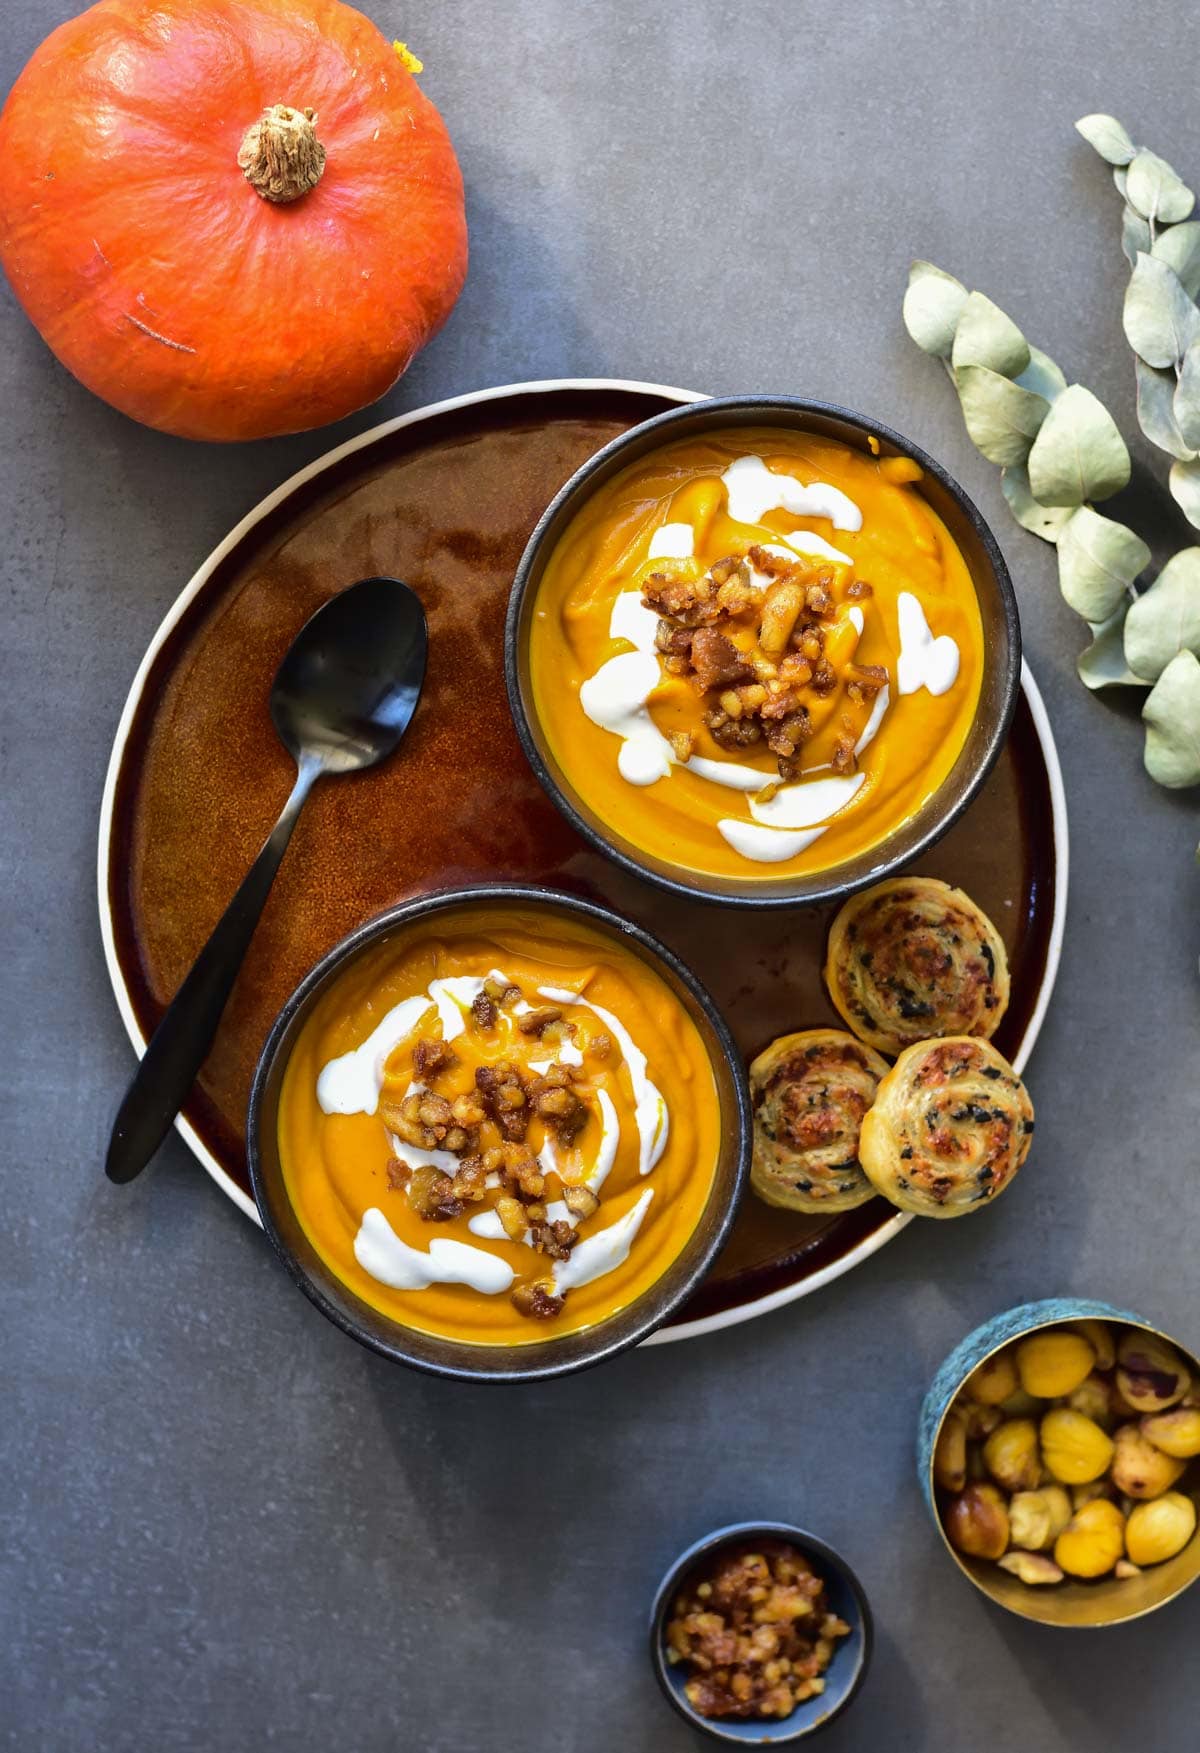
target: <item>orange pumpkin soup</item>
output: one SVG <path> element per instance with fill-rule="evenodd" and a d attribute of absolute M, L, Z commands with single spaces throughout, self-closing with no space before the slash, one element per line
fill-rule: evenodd
<path fill-rule="evenodd" d="M 652 967 L 581 922 L 498 907 L 416 924 L 363 953 L 321 994 L 298 1036 L 283 1078 L 278 1121 L 283 1180 L 304 1232 L 328 1267 L 361 1299 L 408 1326 L 466 1342 L 521 1344 L 590 1326 L 631 1303 L 656 1281 L 689 1240 L 708 1200 L 720 1148 L 719 1096 L 704 1042 L 680 1003 Z"/>
<path fill-rule="evenodd" d="M 822 870 L 876 846 L 920 808 L 948 776 L 966 740 L 979 700 L 983 665 L 983 625 L 967 564 L 945 526 L 918 491 L 921 469 L 908 459 L 879 459 L 824 439 L 773 429 L 743 429 L 676 442 L 633 463 L 594 493 L 558 540 L 538 589 L 529 641 L 535 709 L 554 755 L 583 802 L 643 850 L 693 871 L 752 879 Z"/>

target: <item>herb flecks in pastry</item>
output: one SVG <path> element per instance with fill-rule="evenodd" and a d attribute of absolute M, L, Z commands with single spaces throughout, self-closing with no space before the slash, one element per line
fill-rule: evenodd
<path fill-rule="evenodd" d="M 1033 1108 L 1024 1084 L 1006 1060 L 988 1042 L 962 1036 L 919 1043 L 905 1050 L 880 1084 L 876 1101 L 863 1120 L 859 1152 L 861 1165 L 876 1189 L 901 1209 L 940 1218 L 960 1216 L 992 1201 L 1010 1183 L 1027 1156 L 1034 1128 Z"/>
<path fill-rule="evenodd" d="M 779 1037 L 749 1067 L 755 1122 L 751 1183 L 758 1196 L 771 1205 L 813 1213 L 834 1213 L 856 1208 L 874 1195 L 874 1190 L 857 1159 L 860 1125 L 888 1068 L 879 1055 L 841 1030 L 813 1029 Z"/>
<path fill-rule="evenodd" d="M 1009 973 L 1004 945 L 993 923 L 963 891 L 931 877 L 907 877 L 881 883 L 848 900 L 832 923 L 824 977 L 833 1003 L 855 1034 L 880 1052 L 895 1055 L 919 1040 L 960 1035 L 990 1038 L 1004 1014 L 1009 1000 Z"/>

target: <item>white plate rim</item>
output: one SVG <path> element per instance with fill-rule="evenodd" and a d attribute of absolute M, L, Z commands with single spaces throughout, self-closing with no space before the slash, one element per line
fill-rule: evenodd
<path fill-rule="evenodd" d="M 661 384 L 615 378 L 553 378 L 494 386 L 427 404 L 373 426 L 306 464 L 250 509 L 200 565 L 161 620 L 139 664 L 120 715 L 107 768 L 98 823 L 97 894 L 102 946 L 110 982 L 127 1035 L 139 1059 L 147 1048 L 118 957 L 108 890 L 115 794 L 132 724 L 148 677 L 159 651 L 215 569 L 250 531 L 299 488 L 358 451 L 403 428 L 452 411 L 504 398 L 551 393 L 618 391 L 660 396 L 683 404 L 707 399 L 704 393 Z M 1055 900 L 1046 964 L 1035 1007 L 1013 1062 L 1018 1072 L 1024 1070 L 1042 1025 L 1060 962 L 1067 903 L 1068 843 L 1066 801 L 1060 764 L 1044 701 L 1026 661 L 1022 660 L 1022 683 L 1048 773 L 1055 861 Z M 727 1328 L 771 1312 L 832 1282 L 885 1245 L 910 1221 L 911 1214 L 901 1213 L 837 1261 L 795 1284 L 721 1312 L 657 1331 L 643 1345 L 671 1343 Z M 225 1195 L 260 1228 L 262 1224 L 253 1200 L 230 1176 L 182 1114 L 174 1126 L 195 1157 Z"/>

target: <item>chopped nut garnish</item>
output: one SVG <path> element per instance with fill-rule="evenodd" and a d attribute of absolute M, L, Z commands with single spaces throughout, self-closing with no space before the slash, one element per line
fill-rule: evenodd
<path fill-rule="evenodd" d="M 686 659 L 690 657 L 692 641 L 692 634 L 690 630 L 678 626 L 663 617 L 657 624 L 655 640 L 656 646 L 664 655 L 679 657 Z"/>
<path fill-rule="evenodd" d="M 475 1082 L 486 1111 L 499 1127 L 503 1138 L 512 1141 L 524 1140 L 528 1124 L 528 1109 L 526 1093 L 518 1068 L 509 1061 L 500 1061 L 493 1065 L 478 1066 L 475 1073 Z"/>
<path fill-rule="evenodd" d="M 854 742 L 849 739 L 839 739 L 835 744 L 831 757 L 830 764 L 834 773 L 841 775 L 852 773 L 857 765 Z"/>
<path fill-rule="evenodd" d="M 518 985 L 490 976 L 470 1007 L 475 1027 L 491 1030 L 501 1023 L 501 1006 L 510 1007 L 508 1021 L 515 1029 L 513 1058 L 473 1063 L 487 1049 L 481 1041 L 466 1061 L 473 1070 L 473 1087 L 461 1090 L 464 1071 L 457 1073 L 458 1094 L 431 1087 L 440 1074 L 460 1065 L 460 1055 L 440 1037 L 421 1037 L 413 1043 L 412 1082 L 406 1094 L 398 1095 L 399 1072 L 383 1087 L 379 1116 L 394 1137 L 397 1150 L 444 1151 L 459 1159 L 452 1171 L 426 1161 L 415 1167 L 398 1155 L 386 1163 L 387 1187 L 404 1195 L 422 1221 L 442 1224 L 490 1201 L 505 1238 L 556 1262 L 567 1261 L 578 1240 L 576 1225 L 598 1209 L 599 1200 L 587 1186 L 573 1185 L 556 1168 L 552 1190 L 547 1187 L 547 1171 L 527 1139 L 530 1121 L 536 1119 L 560 1145 L 569 1145 L 587 1124 L 591 1111 L 575 1085 L 576 1067 L 551 1056 L 576 1039 L 597 1059 L 613 1053 L 610 1035 L 585 1036 L 558 1003 L 529 1007 Z M 516 1286 L 512 1305 L 532 1319 L 551 1319 L 565 1304 L 548 1278 Z M 536 1075 L 523 1059 L 536 1041 L 550 1062 Z"/>
<path fill-rule="evenodd" d="M 545 1178 L 539 1162 L 523 1141 L 506 1143 L 496 1154 L 495 1167 L 489 1171 L 499 1173 L 510 1191 L 527 1200 L 541 1199 L 545 1188 Z M 484 1158 L 486 1164 L 491 1153 Z"/>
<path fill-rule="evenodd" d="M 486 1173 L 481 1156 L 471 1155 L 463 1158 L 452 1179 L 452 1190 L 454 1197 L 466 1203 L 477 1203 L 483 1200 L 486 1190 Z"/>
<path fill-rule="evenodd" d="M 486 1188 L 486 1174 L 482 1158 L 476 1155 L 465 1158 L 452 1177 L 442 1171 L 427 1165 L 413 1169 L 403 1162 L 396 1162 L 389 1166 L 389 1186 L 406 1191 L 410 1204 L 424 1221 L 446 1221 L 461 1214 L 465 1204 L 482 1202 Z"/>
<path fill-rule="evenodd" d="M 571 1143 L 585 1125 L 588 1117 L 588 1109 L 571 1086 L 571 1072 L 569 1066 L 553 1065 L 529 1087 L 530 1101 L 534 1111 L 563 1144 Z"/>
<path fill-rule="evenodd" d="M 512 1241 L 520 1242 L 524 1237 L 528 1222 L 525 1207 L 518 1199 L 509 1195 L 504 1195 L 496 1200 L 495 1210 L 506 1233 Z"/>
<path fill-rule="evenodd" d="M 774 583 L 766 592 L 759 632 L 759 642 L 762 650 L 772 656 L 781 656 L 786 648 L 801 612 L 805 605 L 805 591 L 799 579 L 785 578 Z"/>
<path fill-rule="evenodd" d="M 387 1097 L 380 1099 L 379 1113 L 384 1125 L 403 1142 L 423 1151 L 447 1147 L 446 1140 L 453 1124 L 451 1105 L 443 1098 L 427 1091 L 423 1093 L 415 1092 L 399 1100 Z"/>
<path fill-rule="evenodd" d="M 578 1239 L 572 1226 L 564 1220 L 545 1221 L 544 1207 L 542 1218 L 531 1225 L 531 1240 L 536 1250 L 555 1260 L 566 1260 Z"/>
<path fill-rule="evenodd" d="M 704 717 L 704 723 L 719 745 L 727 749 L 741 749 L 760 741 L 762 736 L 761 729 L 754 719 L 747 717 L 735 720 L 718 708 L 708 710 Z"/>
<path fill-rule="evenodd" d="M 452 1103 L 434 1091 L 416 1091 L 399 1102 L 381 1101 L 380 1112 L 385 1124 L 402 1142 L 423 1150 L 443 1149 L 459 1155 L 474 1149 L 478 1141 L 477 1128 L 484 1115 L 478 1103 L 460 1098 Z"/>
<path fill-rule="evenodd" d="M 595 1193 L 586 1186 L 565 1185 L 563 1189 L 563 1199 L 569 1211 L 579 1219 L 585 1219 L 593 1215 L 599 1206 L 599 1201 Z"/>
<path fill-rule="evenodd" d="M 476 1092 L 468 1092 L 457 1097 L 451 1104 L 451 1113 L 454 1121 L 459 1127 L 472 1128 L 478 1127 L 485 1120 L 486 1112 L 483 1103 Z"/>
<path fill-rule="evenodd" d="M 655 573 L 644 582 L 642 600 L 646 607 L 656 610 L 662 617 L 687 628 L 697 628 L 715 621 L 720 613 L 716 600 L 718 585 L 711 573 L 696 581 L 678 578 L 666 573 Z"/>
<path fill-rule="evenodd" d="M 422 1165 L 412 1170 L 407 1189 L 407 1196 L 413 1208 L 421 1218 L 427 1221 L 446 1221 L 461 1214 L 463 1204 L 454 1195 L 451 1178 L 443 1172 L 430 1166 Z"/>
<path fill-rule="evenodd" d="M 547 1280 L 524 1284 L 518 1284 L 511 1293 L 510 1300 L 519 1313 L 537 1319 L 549 1319 L 559 1314 L 564 1306 L 564 1298 L 553 1293 L 552 1281 Z"/>
<path fill-rule="evenodd" d="M 443 1138 L 450 1125 L 452 1117 L 451 1105 L 444 1097 L 430 1093 L 417 1096 L 417 1115 L 422 1125 Z"/>
<path fill-rule="evenodd" d="M 413 1074 L 415 1079 L 428 1084 L 442 1072 L 457 1063 L 457 1056 L 445 1040 L 422 1037 L 416 1042 L 413 1055 Z"/>
<path fill-rule="evenodd" d="M 843 678 L 825 654 L 830 625 L 821 623 L 834 612 L 842 575 L 836 568 L 769 552 L 763 545 L 753 545 L 746 556 L 729 555 L 714 563 L 700 579 L 666 570 L 652 574 L 643 585 L 642 601 L 660 616 L 654 640 L 667 673 L 688 678 L 706 699 L 701 722 L 720 748 L 734 753 L 765 743 L 776 758 L 780 780 L 789 781 L 801 776 L 801 747 L 814 733 L 807 694 L 818 699 L 830 696 L 844 679 L 849 704 L 867 706 L 888 678 L 881 666 L 849 664 Z M 675 759 L 686 764 L 695 753 L 695 739 L 691 732 L 668 732 Z M 834 752 L 834 771 L 853 772 L 854 735 Z M 845 596 L 860 599 L 872 595 L 870 584 L 853 580 L 845 586 Z"/>
<path fill-rule="evenodd" d="M 540 1199 L 545 1191 L 545 1178 L 541 1171 L 536 1158 L 528 1157 L 519 1167 L 516 1176 L 516 1185 L 521 1193 L 531 1199 Z"/>
<path fill-rule="evenodd" d="M 710 575 L 718 586 L 723 586 L 734 580 L 745 582 L 748 577 L 748 569 L 745 562 L 735 555 L 729 555 L 714 562 L 710 568 Z M 751 548 L 750 552 L 752 557 L 756 550 Z"/>
<path fill-rule="evenodd" d="M 755 544 L 749 548 L 747 557 L 756 572 L 772 578 L 785 576 L 794 570 L 795 563 L 769 551 L 763 545 Z"/>
<path fill-rule="evenodd" d="M 712 627 L 702 627 L 692 636 L 691 661 L 699 688 L 703 691 L 750 679 L 753 675 L 753 668 L 734 644 L 725 634 Z"/>
<path fill-rule="evenodd" d="M 780 1540 L 721 1554 L 709 1574 L 678 1596 L 666 1632 L 668 1658 L 692 1669 L 684 1691 L 699 1714 L 715 1718 L 785 1718 L 800 1703 L 824 1690 L 822 1675 L 833 1657 L 836 1640 L 849 1634 L 850 1627 L 827 1609 L 824 1584 L 800 1551 Z"/>

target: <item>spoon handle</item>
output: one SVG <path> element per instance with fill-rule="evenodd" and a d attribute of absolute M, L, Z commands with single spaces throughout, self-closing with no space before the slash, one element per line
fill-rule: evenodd
<path fill-rule="evenodd" d="M 155 1030 L 115 1119 L 105 1165 L 109 1179 L 124 1185 L 140 1173 L 162 1142 L 184 1102 L 210 1046 L 304 802 L 322 767 L 316 760 L 302 760 L 294 787 L 274 828 Z"/>

